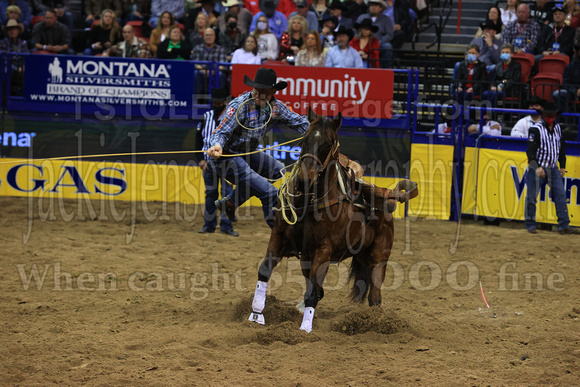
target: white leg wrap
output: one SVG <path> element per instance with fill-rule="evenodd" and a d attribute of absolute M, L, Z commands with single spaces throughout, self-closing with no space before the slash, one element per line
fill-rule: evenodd
<path fill-rule="evenodd" d="M 258 313 L 262 313 L 265 306 L 266 292 L 268 283 L 264 282 L 258 280 L 256 285 L 255 292 L 252 304 L 252 311 Z"/>
<path fill-rule="evenodd" d="M 314 313 L 314 308 L 310 307 L 306 307 L 304 310 L 304 314 L 302 323 L 300 329 L 305 331 L 309 334 L 312 330 L 312 324 Z"/>
<path fill-rule="evenodd" d="M 252 312 L 249 318 L 249 321 L 255 322 L 262 325 L 265 325 L 265 321 L 264 316 L 263 314 L 259 313 Z"/>

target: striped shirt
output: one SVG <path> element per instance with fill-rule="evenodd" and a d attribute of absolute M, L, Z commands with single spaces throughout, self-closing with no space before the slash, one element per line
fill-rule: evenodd
<path fill-rule="evenodd" d="M 246 103 L 243 103 L 252 97 L 252 92 L 245 92 L 230 102 L 221 117 L 220 123 L 218 127 L 212 134 L 210 140 L 211 146 L 219 144 L 225 152 L 236 154 L 255 150 L 259 144 L 259 140 L 274 126 L 278 126 L 283 125 L 295 130 L 302 134 L 306 132 L 309 126 L 309 122 L 307 117 L 296 113 L 282 102 L 274 98 L 270 102 L 273 112 L 270 120 L 270 107 L 262 108 L 257 107 L 253 100 Z M 249 130 L 245 128 L 257 128 L 256 130 Z M 240 122 L 244 127 L 240 126 Z"/>
<path fill-rule="evenodd" d="M 204 152 L 204 157 L 206 161 L 209 161 L 211 157 L 205 152 L 211 147 L 210 142 L 210 138 L 216 127 L 216 123 L 219 119 L 219 116 L 216 116 L 214 109 L 211 109 L 204 114 L 203 119 L 198 125 L 197 128 L 198 133 L 200 133 L 203 141 L 203 145 L 202 149 Z"/>
<path fill-rule="evenodd" d="M 550 130 L 543 119 L 541 121 L 529 128 L 527 152 L 528 160 L 531 165 L 534 161 L 539 166 L 546 168 L 552 168 L 557 167 L 559 160 L 560 168 L 565 168 L 566 162 L 565 143 L 562 139 L 562 132 L 559 124 L 555 122 L 553 130 Z"/>

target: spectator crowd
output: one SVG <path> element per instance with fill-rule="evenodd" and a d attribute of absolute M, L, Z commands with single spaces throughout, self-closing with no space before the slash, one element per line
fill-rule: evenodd
<path fill-rule="evenodd" d="M 1 38 L 5 40 L 1 47 L 3 51 L 79 55 L 88 55 L 189 60 L 210 60 L 235 63 L 259 63 L 274 61 L 303 66 L 366 67 L 391 67 L 393 62 L 393 49 L 399 48 L 410 38 L 418 13 L 415 2 L 409 3 L 405 0 L 225 0 L 221 2 L 214 0 L 83 0 L 83 21 L 74 20 L 70 0 L 0 0 Z M 73 25 L 84 25 L 84 48 L 75 52 L 73 46 Z"/>

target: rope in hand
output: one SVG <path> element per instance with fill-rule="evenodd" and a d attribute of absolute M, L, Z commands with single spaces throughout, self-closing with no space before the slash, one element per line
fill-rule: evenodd
<path fill-rule="evenodd" d="M 178 154 L 208 153 L 206 152 L 208 151 L 198 150 L 192 151 L 170 151 L 148 152 L 136 152 L 109 154 L 96 154 L 88 155 L 68 156 L 33 159 L 33 160 L 38 162 L 45 161 L 68 160 L 76 160 L 89 158 L 110 157 L 146 155 Z M 258 149 L 254 151 L 244 153 L 223 155 L 220 157 L 229 157 L 244 156 L 277 148 L 296 141 L 300 140 L 302 136 L 295 139 L 276 145 L 264 148 Z M 0 161 L 0 164 L 13 164 L 21 161 Z M 299 151 L 281 150 L 280 148 L 279 152 L 294 153 L 300 153 Z"/>

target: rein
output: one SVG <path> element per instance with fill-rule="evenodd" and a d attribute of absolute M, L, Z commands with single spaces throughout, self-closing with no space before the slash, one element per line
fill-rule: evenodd
<path fill-rule="evenodd" d="M 320 177 L 329 165 L 338 151 L 340 143 L 336 140 L 323 163 L 319 157 L 311 153 L 306 153 L 302 155 L 294 166 L 288 179 L 284 181 L 278 192 L 278 196 L 280 204 L 278 211 L 282 211 L 282 215 L 284 219 L 288 224 L 293 225 L 298 221 L 298 216 L 296 212 L 296 208 L 291 202 L 290 197 L 296 198 L 306 196 L 301 192 L 294 194 L 290 192 L 289 183 L 296 178 L 300 162 L 307 158 L 311 158 L 315 160 L 317 164 L 321 166 L 321 169 L 318 173 L 318 178 L 310 182 L 309 189 L 318 181 Z M 317 199 L 315 199 L 315 193 L 309 193 L 310 198 L 309 202 L 309 206 L 312 210 L 324 208 L 326 205 L 321 206 L 319 202 L 328 196 L 331 191 L 335 188 L 338 179 L 340 185 L 343 192 L 341 178 L 337 172 L 337 177 L 326 193 Z M 339 195 L 339 200 L 333 200 L 327 205 L 329 206 L 336 204 L 344 199 L 344 195 Z M 290 210 L 291 220 L 286 214 L 286 210 Z M 337 170 L 338 173 L 338 165 Z"/>

